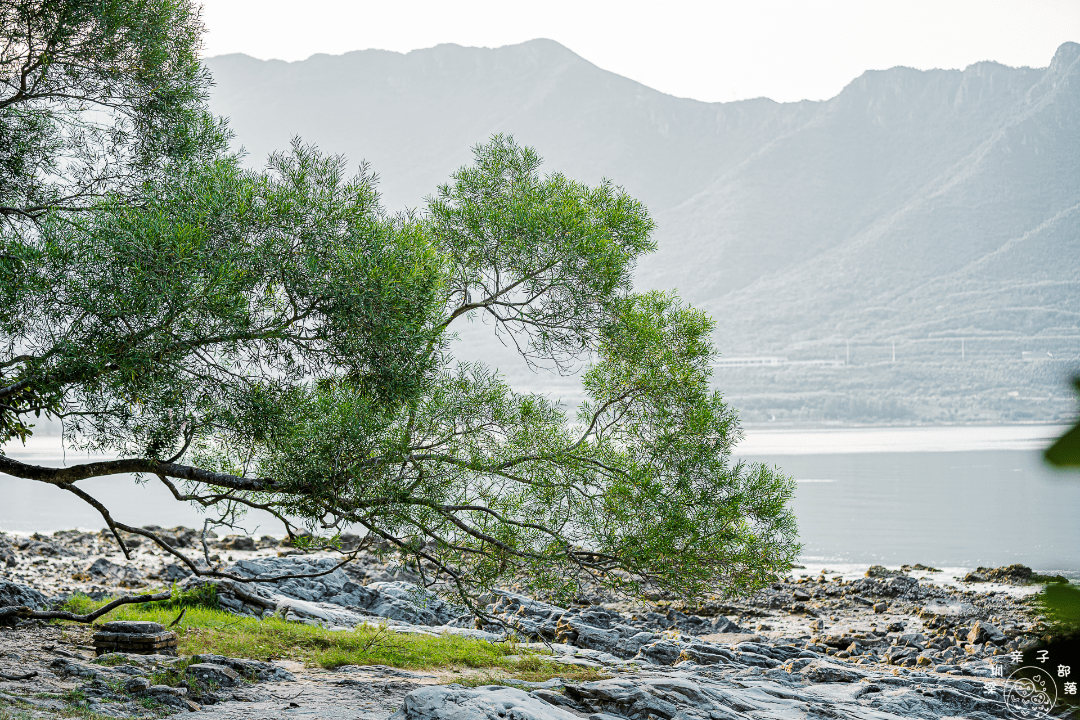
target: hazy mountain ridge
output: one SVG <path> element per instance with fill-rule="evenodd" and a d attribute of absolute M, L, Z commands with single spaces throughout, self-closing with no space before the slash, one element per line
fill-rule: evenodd
<path fill-rule="evenodd" d="M 759 341 L 772 345 L 810 338 L 815 329 L 806 323 L 827 314 L 841 336 L 881 338 L 922 329 L 911 325 L 913 311 L 924 323 L 941 324 L 936 308 L 917 298 L 939 294 L 957 280 L 978 284 L 977 290 L 1012 289 L 1035 282 L 1055 281 L 1062 292 L 1054 296 L 1044 293 L 1032 311 L 1047 315 L 1042 321 L 1029 315 L 1022 322 L 1009 323 L 993 311 L 1022 308 L 996 301 L 975 328 L 991 332 L 1010 331 L 1026 333 L 1059 325 L 1063 312 L 1071 316 L 1070 326 L 1076 328 L 1075 308 L 1080 297 L 1079 226 L 1075 212 L 1080 194 L 1080 125 L 1070 126 L 1058 115 L 1064 103 L 1072 109 L 1074 124 L 1080 113 L 1080 86 L 1076 81 L 1080 46 L 1075 46 L 1069 63 L 1060 62 L 1067 48 L 1058 53 L 1055 64 L 1011 106 L 989 115 L 983 129 L 951 144 L 952 158 L 942 152 L 938 170 L 906 191 L 899 182 L 896 198 L 864 226 L 826 249 L 821 242 L 809 262 L 775 270 L 751 285 L 722 297 L 727 307 L 737 310 L 754 302 L 770 286 L 775 299 L 759 310 L 755 321 L 768 329 L 755 334 Z M 961 294 L 952 295 L 950 312 L 972 312 L 976 307 Z M 796 337 L 783 338 L 784 317 L 803 326 Z M 734 327 L 731 334 L 741 342 L 752 335 Z M 926 161 L 913 164 L 916 176 L 932 164 Z M 877 317 L 865 311 L 875 307 L 894 317 Z M 973 329 L 968 321 L 955 327 L 958 332 Z M 1010 69 L 998 65 L 990 80 Z M 721 300 L 701 297 L 706 307 Z M 1062 131 L 1046 140 L 1047 130 Z M 858 204 L 873 205 L 872 198 Z"/>
<path fill-rule="evenodd" d="M 971 412 L 956 419 L 1033 419 L 1071 407 L 1059 382 L 1080 356 L 1080 47 L 1066 42 L 1046 69 L 1013 68 L 986 61 L 961 70 L 920 71 L 904 68 L 865 72 L 829 101 L 780 104 L 766 99 L 714 104 L 672 97 L 599 68 L 552 41 L 540 40 L 492 50 L 446 45 L 404 54 L 370 50 L 289 63 L 226 55 L 206 61 L 219 84 L 211 101 L 216 111 L 228 116 L 255 164 L 296 135 L 355 161 L 370 159 L 389 207 L 416 206 L 468 158 L 470 147 L 495 132 L 510 132 L 545 155 L 548 168 L 590 183 L 609 176 L 648 204 L 658 222 L 659 252 L 643 261 L 638 274 L 642 287 L 673 287 L 718 318 L 718 343 L 727 355 L 776 355 L 799 359 L 851 358 L 853 366 L 892 362 L 892 343 L 897 342 L 897 366 L 879 370 L 782 368 L 778 370 L 721 370 L 717 382 L 754 418 L 826 419 L 818 401 L 799 406 L 808 382 L 855 408 L 886 398 L 897 407 L 877 418 L 948 419 L 950 391 L 959 383 Z M 1044 399 L 1012 412 L 998 406 L 1014 386 Z M 1054 353 L 1052 366 L 1021 362 L 1022 350 Z M 946 338 L 965 338 L 962 368 L 945 368 L 957 349 Z"/>

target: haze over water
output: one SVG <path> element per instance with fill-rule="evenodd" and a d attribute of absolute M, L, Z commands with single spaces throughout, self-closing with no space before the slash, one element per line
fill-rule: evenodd
<path fill-rule="evenodd" d="M 949 569 L 1022 563 L 1037 570 L 1080 576 L 1080 474 L 1052 470 L 1043 463 L 1040 452 L 1064 430 L 1061 426 L 940 427 L 791 430 L 749 427 L 736 455 L 746 460 L 773 463 L 798 480 L 794 504 L 804 549 L 803 562 L 809 567 L 827 565 L 831 570 L 858 569 L 876 563 L 894 566 L 919 563 Z M 104 526 L 100 516 L 78 499 L 53 487 L 0 474 L 0 531 L 47 532 L 76 527 L 95 529 Z M 113 510 L 114 517 L 128 524 L 201 527 L 204 516 L 194 508 L 174 502 L 155 480 L 136 486 L 128 476 L 79 483 Z M 5 450 L 10 456 L 37 464 L 60 465 L 86 461 L 84 454 L 60 452 L 59 437 L 32 438 L 25 448 L 10 443 Z M 268 517 L 251 515 L 245 524 L 249 531 L 277 533 L 279 527 Z"/>

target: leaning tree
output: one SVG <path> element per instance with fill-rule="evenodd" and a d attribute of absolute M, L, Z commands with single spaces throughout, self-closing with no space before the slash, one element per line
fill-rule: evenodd
<path fill-rule="evenodd" d="M 0 472 L 70 492 L 95 508 L 125 550 L 125 532 L 148 538 L 200 575 L 249 580 L 172 547 L 159 534 L 116 516 L 80 482 L 119 473 L 162 484 L 177 501 L 201 505 L 214 522 L 228 523 L 245 510 L 268 511 L 294 539 L 309 532 L 312 545 L 331 546 L 346 528 L 410 561 L 425 583 L 467 599 L 508 579 L 560 598 L 591 584 L 638 596 L 647 589 L 688 596 L 747 593 L 786 569 L 797 552 L 789 479 L 770 467 L 731 460 L 740 433 L 734 412 L 710 386 L 712 321 L 670 293 L 633 293 L 630 280 L 637 258 L 653 249 L 647 209 L 610 182 L 590 188 L 558 174 L 541 175 L 539 156 L 506 137 L 494 136 L 415 213 L 384 212 L 368 169 L 347 178 L 343 160 L 297 142 L 255 172 L 224 151 L 226 132 L 204 109 L 207 78 L 197 66 L 198 17 L 187 2 L 43 3 L 12 5 L 26 23 L 3 22 L 9 47 L 0 64 L 8 99 L 0 98 L 0 133 L 26 139 L 2 156 L 0 239 L 0 443 L 25 439 L 39 414 L 63 420 L 65 443 L 118 458 L 60 468 L 36 467 L 0 453 Z M 493 369 L 452 357 L 455 327 L 478 314 L 532 366 L 582 371 L 585 398 L 574 414 L 542 395 L 514 392 Z M 190 33 L 133 32 L 178 23 Z M 61 162 L 72 146 L 87 161 Z M 118 127 L 100 136 L 79 128 Z M 35 131 L 53 144 L 34 145 Z"/>

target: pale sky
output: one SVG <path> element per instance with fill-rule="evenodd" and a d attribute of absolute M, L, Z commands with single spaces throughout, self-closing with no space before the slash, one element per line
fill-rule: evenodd
<path fill-rule="evenodd" d="M 917 68 L 961 68 L 978 61 L 993 60 L 1014 66 L 1046 67 L 1060 43 L 1080 40 L 1080 0 L 668 0 L 662 3 L 637 0 L 547 0 L 529 3 L 498 0 L 202 0 L 207 28 L 205 56 L 239 52 L 263 59 L 301 60 L 317 53 L 337 54 L 371 48 L 404 52 L 446 43 L 493 48 L 537 38 L 554 39 L 594 64 L 667 93 L 708 101 L 726 101 L 764 96 L 779 101 L 830 98 L 866 69 L 884 69 L 899 65 Z"/>

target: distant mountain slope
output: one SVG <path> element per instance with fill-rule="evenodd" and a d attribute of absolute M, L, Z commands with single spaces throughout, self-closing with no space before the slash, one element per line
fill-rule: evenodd
<path fill-rule="evenodd" d="M 553 41 L 540 40 L 491 50 L 447 45 L 403 54 L 371 50 L 288 63 L 230 55 L 206 60 L 218 83 L 211 104 L 228 117 L 255 164 L 296 135 L 355 161 L 371 160 L 389 207 L 416 206 L 470 156 L 469 147 L 496 132 L 508 132 L 542 152 L 549 167 L 590 183 L 609 176 L 648 204 L 658 222 L 659 251 L 638 269 L 642 286 L 674 288 L 718 319 L 718 343 L 727 356 L 765 355 L 807 362 L 842 358 L 845 368 L 784 364 L 769 368 L 719 368 L 717 381 L 750 419 L 843 420 L 1039 420 L 1072 408 L 1059 382 L 1080 357 L 1080 44 L 1065 43 L 1045 69 L 1011 68 L 987 61 L 960 71 L 896 69 L 866 72 L 830 101 L 780 104 L 765 99 L 711 104 L 668 96 L 596 67 Z"/>

